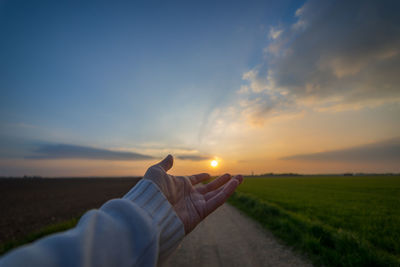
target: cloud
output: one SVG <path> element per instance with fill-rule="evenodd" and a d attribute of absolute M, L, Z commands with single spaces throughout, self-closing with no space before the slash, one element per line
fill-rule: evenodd
<path fill-rule="evenodd" d="M 293 14 L 295 22 L 290 25 L 280 26 L 279 32 L 272 26 L 269 42 L 264 50 L 265 58 L 262 63 L 243 74 L 243 79 L 249 90 L 241 90 L 241 95 L 249 100 L 243 111 L 254 120 L 263 120 L 277 113 L 297 111 L 303 109 L 310 108 L 319 111 L 334 111 L 380 105 L 390 102 L 400 102 L 400 30 L 400 17 L 397 12 L 400 7 L 400 1 L 353 1 L 320 1 L 312 0 L 307 2 Z"/>
<path fill-rule="evenodd" d="M 83 146 L 64 144 L 45 144 L 34 150 L 32 155 L 26 158 L 33 159 L 83 159 L 106 160 L 143 160 L 154 159 L 154 157 L 147 155 L 131 152 L 109 150 Z"/>
<path fill-rule="evenodd" d="M 199 161 L 211 160 L 212 158 L 212 157 L 204 155 L 177 155 L 176 157 L 181 160 Z"/>
<path fill-rule="evenodd" d="M 270 29 L 269 36 L 270 38 L 275 40 L 276 39 L 282 34 L 283 30 L 275 27 L 271 27 Z"/>
<path fill-rule="evenodd" d="M 400 137 L 392 139 L 383 141 L 345 149 L 321 152 L 320 153 L 302 154 L 290 156 L 281 159 L 285 160 L 318 161 L 353 162 L 396 162 L 396 161 L 400 162 Z"/>

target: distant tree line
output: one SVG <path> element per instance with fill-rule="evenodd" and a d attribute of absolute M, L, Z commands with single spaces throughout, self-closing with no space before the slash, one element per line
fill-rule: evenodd
<path fill-rule="evenodd" d="M 256 174 L 255 175 L 253 171 L 252 174 L 247 176 L 256 177 L 291 177 L 312 176 L 379 176 L 391 176 L 400 175 L 400 173 L 364 173 L 360 172 L 356 173 L 349 172 L 337 174 L 308 174 L 288 173 L 272 173 L 274 172 L 268 173 Z"/>

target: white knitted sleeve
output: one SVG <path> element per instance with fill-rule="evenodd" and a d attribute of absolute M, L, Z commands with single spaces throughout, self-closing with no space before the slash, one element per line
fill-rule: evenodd
<path fill-rule="evenodd" d="M 110 200 L 99 209 L 87 212 L 80 220 L 77 226 L 73 229 L 46 237 L 33 243 L 14 250 L 0 258 L 0 266 L 89 266 L 155 266 L 174 250 L 184 235 L 184 226 L 165 197 L 154 183 L 148 180 L 142 180 L 121 199 Z"/>

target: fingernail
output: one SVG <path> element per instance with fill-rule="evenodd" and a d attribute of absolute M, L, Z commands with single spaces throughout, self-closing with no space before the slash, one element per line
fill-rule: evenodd
<path fill-rule="evenodd" d="M 236 178 L 238 181 L 240 185 L 243 181 L 243 176 L 241 175 L 236 175 L 235 179 Z"/>

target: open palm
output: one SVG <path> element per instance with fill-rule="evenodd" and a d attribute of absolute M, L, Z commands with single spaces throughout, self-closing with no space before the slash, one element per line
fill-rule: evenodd
<path fill-rule="evenodd" d="M 210 175 L 205 173 L 189 176 L 174 176 L 166 173 L 173 165 L 173 157 L 169 154 L 164 160 L 148 169 L 143 179 L 149 179 L 157 185 L 171 204 L 184 225 L 186 235 L 193 230 L 197 224 L 217 208 L 222 205 L 235 190 L 238 185 L 244 180 L 240 174 L 232 178 L 230 174 L 224 174 L 208 184 L 202 184 L 201 182 L 210 179 Z"/>

